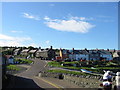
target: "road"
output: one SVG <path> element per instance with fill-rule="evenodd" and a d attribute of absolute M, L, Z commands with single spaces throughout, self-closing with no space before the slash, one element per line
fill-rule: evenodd
<path fill-rule="evenodd" d="M 29 66 L 27 67 L 28 69 L 25 71 L 21 73 L 15 74 L 15 76 L 13 78 L 11 85 L 10 84 L 9 88 L 13 87 L 11 88 L 35 88 L 44 89 L 46 90 L 52 88 L 53 90 L 53 88 L 58 90 L 62 90 L 64 88 L 66 90 L 65 88 L 79 88 L 79 87 L 70 83 L 67 82 L 67 81 L 51 78 L 44 78 L 38 77 L 38 73 L 41 71 L 43 71 L 47 69 L 48 69 L 47 64 L 47 62 L 43 60 L 37 59 L 35 59 L 34 61 L 34 65 L 33 63 L 30 67 Z"/>
<path fill-rule="evenodd" d="M 43 67 L 46 65 L 46 62 L 39 59 L 35 59 L 34 62 L 35 63 L 30 66 L 32 67 L 27 67 L 29 68 L 25 71 L 21 73 L 16 74 L 11 78 L 13 79 L 12 84 L 7 88 L 40 88 L 40 89 L 44 88 L 46 90 L 49 88 L 56 88 L 57 89 L 58 88 L 59 90 L 60 87 L 56 85 L 51 83 L 48 81 L 41 78 L 38 78 L 37 76 L 40 71 L 43 71 L 47 69 L 47 67 Z"/>

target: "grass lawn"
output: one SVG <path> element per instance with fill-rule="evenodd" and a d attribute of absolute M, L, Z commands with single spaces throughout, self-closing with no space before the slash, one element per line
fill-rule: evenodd
<path fill-rule="evenodd" d="M 7 68 L 9 70 L 13 70 L 17 71 L 22 70 L 20 68 L 15 65 L 8 65 Z"/>
<path fill-rule="evenodd" d="M 93 69 L 90 67 L 82 67 L 68 66 L 63 66 L 60 64 L 73 64 L 77 63 L 75 64 L 79 63 L 74 61 L 75 62 L 62 62 L 50 61 L 52 62 L 48 62 L 48 65 L 56 67 L 60 67 L 69 69 L 73 69 L 77 70 L 84 69 L 95 72 L 104 73 L 104 72 L 102 71 L 107 69 L 112 71 L 112 70 L 116 69 L 120 69 L 120 67 L 110 67 L 106 66 L 102 67 L 95 67 L 95 69 Z"/>
<path fill-rule="evenodd" d="M 19 62 L 21 64 L 31 64 L 33 61 L 26 59 L 15 59 L 15 61 Z"/>

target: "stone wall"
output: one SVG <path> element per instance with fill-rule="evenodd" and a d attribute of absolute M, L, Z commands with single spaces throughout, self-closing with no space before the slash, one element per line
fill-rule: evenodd
<path fill-rule="evenodd" d="M 66 74 L 62 74 L 64 81 L 65 80 L 69 82 L 70 83 L 76 84 L 77 85 L 81 88 L 101 88 L 100 85 L 100 83 L 102 83 L 101 79 L 102 81 L 102 76 L 98 76 L 88 75 L 87 76 L 83 75 L 78 75 Z M 42 77 L 49 77 L 56 78 L 60 78 L 61 73 L 60 75 L 60 73 L 52 73 L 48 72 L 50 73 L 47 72 L 46 72 L 39 73 L 39 76 Z M 113 87 L 115 85 L 115 81 L 113 81 Z"/>
<path fill-rule="evenodd" d="M 45 72 L 40 72 L 39 75 L 41 77 L 50 77 L 55 78 L 59 78 L 59 73 L 55 73 Z"/>
<path fill-rule="evenodd" d="M 89 76 L 91 75 L 87 76 L 76 76 L 64 75 L 64 80 L 66 80 L 71 83 L 73 83 L 83 88 L 98 88 L 100 86 L 101 80 L 100 82 L 101 77 L 99 76 Z"/>

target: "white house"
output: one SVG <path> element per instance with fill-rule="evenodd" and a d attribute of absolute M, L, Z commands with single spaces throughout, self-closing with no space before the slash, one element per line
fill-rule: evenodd
<path fill-rule="evenodd" d="M 85 60 L 89 60 L 89 55 L 87 54 L 75 54 L 76 60 L 80 60 L 81 59 Z"/>
<path fill-rule="evenodd" d="M 100 57 L 105 58 L 107 60 L 113 60 L 112 54 L 110 52 L 106 51 L 100 51 Z"/>
<path fill-rule="evenodd" d="M 84 50 L 74 50 L 73 52 L 69 54 L 69 58 L 72 60 L 78 60 L 82 59 L 85 60 L 89 60 L 89 54 Z"/>
<path fill-rule="evenodd" d="M 70 60 L 76 60 L 76 55 L 74 54 L 69 54 L 69 56 L 68 56 Z"/>

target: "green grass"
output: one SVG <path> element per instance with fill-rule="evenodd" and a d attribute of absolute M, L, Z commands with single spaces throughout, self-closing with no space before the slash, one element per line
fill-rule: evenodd
<path fill-rule="evenodd" d="M 97 67 L 97 69 L 120 69 L 120 67 Z"/>
<path fill-rule="evenodd" d="M 21 64 L 31 64 L 33 61 L 26 59 L 15 59 L 15 61 L 17 61 Z"/>
<path fill-rule="evenodd" d="M 63 64 L 78 64 L 80 62 L 76 61 L 72 61 L 74 62 L 63 62 Z"/>
<path fill-rule="evenodd" d="M 84 69 L 95 72 L 99 73 L 103 73 L 103 70 L 108 69 L 110 70 L 115 69 L 120 69 L 120 67 L 110 67 L 106 66 L 102 67 L 97 66 L 99 67 L 94 67 L 97 69 L 93 69 L 90 67 L 81 67 L 67 66 L 61 66 L 62 63 L 67 64 L 74 64 L 79 62 L 61 62 L 51 61 L 53 62 L 49 62 L 48 65 L 56 67 L 60 67 L 68 69 L 72 69 L 77 70 Z"/>
<path fill-rule="evenodd" d="M 15 65 L 8 65 L 7 68 L 9 70 L 14 70 L 19 71 L 21 69 Z"/>

